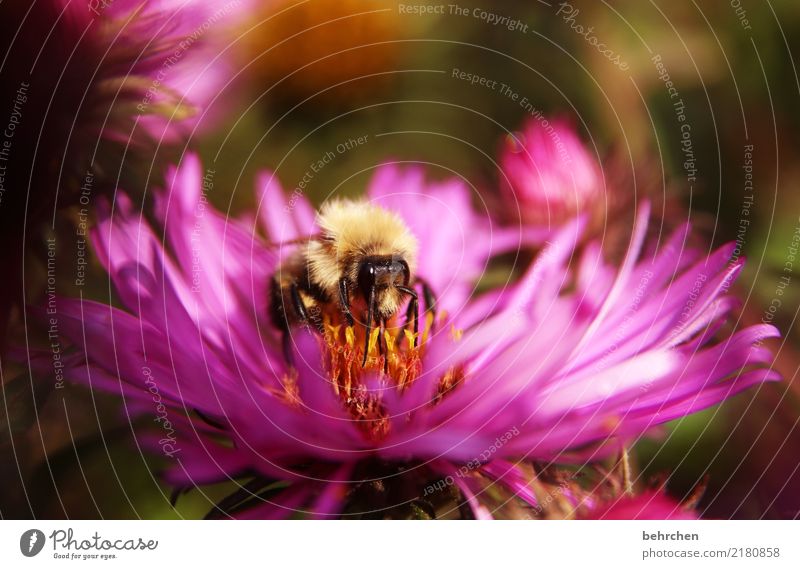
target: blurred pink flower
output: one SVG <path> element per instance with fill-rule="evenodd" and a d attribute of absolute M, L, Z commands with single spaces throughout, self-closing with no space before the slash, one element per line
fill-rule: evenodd
<path fill-rule="evenodd" d="M 542 225 L 558 226 L 564 220 L 577 214 L 590 214 L 595 207 L 605 207 L 605 184 L 600 166 L 570 124 L 562 120 L 550 120 L 543 118 L 529 118 L 521 131 L 506 136 L 500 155 L 501 183 L 506 199 L 505 207 L 514 212 L 518 209 L 522 220 Z"/>
<path fill-rule="evenodd" d="M 12 305 L 22 303 L 20 275 L 26 236 L 40 235 L 39 220 L 54 217 L 54 211 L 77 202 L 83 185 L 92 197 L 107 188 L 105 174 L 111 179 L 121 166 L 116 162 L 123 147 L 128 161 L 132 156 L 130 146 L 141 152 L 156 153 L 160 143 L 188 137 L 194 129 L 211 124 L 222 104 L 209 107 L 213 97 L 220 93 L 230 76 L 222 49 L 229 36 L 221 32 L 244 10 L 246 0 L 39 0 L 35 2 L 0 2 L 0 105 L 8 121 L 0 159 L 0 240 L 5 244 L 0 261 L 11 273 L 0 283 L 0 348 Z"/>
<path fill-rule="evenodd" d="M 623 495 L 617 497 L 590 510 L 584 519 L 606 520 L 687 520 L 698 519 L 697 513 L 682 506 L 661 491 L 649 491 L 635 496 Z"/>
<path fill-rule="evenodd" d="M 474 212 L 467 188 L 457 180 L 429 185 L 418 168 L 380 167 L 365 197 L 402 216 L 421 244 L 417 272 L 433 286 L 443 310 L 434 330 L 425 329 L 418 349 L 400 341 L 391 348 L 388 375 L 381 363 L 361 369 L 360 346 L 339 327 L 329 327 L 324 339 L 300 329 L 294 334 L 295 370 L 282 357 L 280 333 L 269 320 L 268 287 L 281 253 L 256 234 L 255 223 L 228 219 L 205 201 L 203 172 L 197 158 L 189 155 L 156 194 L 159 228 L 154 230 L 122 192 L 113 207 L 105 206 L 92 236 L 95 251 L 110 275 L 124 309 L 80 300 L 59 299 L 59 327 L 76 348 L 69 362 L 68 376 L 89 386 L 122 395 L 128 413 L 153 417 L 162 428 L 144 437 L 148 445 L 173 459 L 165 478 L 179 489 L 231 480 L 250 480 L 219 508 L 236 517 L 283 518 L 297 511 L 316 518 L 340 515 L 352 490 L 365 482 L 362 468 L 374 461 L 404 466 L 392 476 L 427 476 L 458 489 L 476 518 L 493 515 L 486 484 L 501 488 L 535 508 L 539 499 L 530 487 L 529 461 L 582 463 L 606 457 L 657 425 L 708 407 L 758 383 L 779 378 L 767 368 L 773 356 L 757 343 L 778 333 L 764 324 L 733 332 L 723 327 L 737 302 L 726 294 L 743 262 L 730 263 L 730 244 L 708 255 L 684 247 L 689 227 L 682 228 L 656 251 L 643 248 L 648 209 L 641 208 L 625 260 L 618 264 L 606 263 L 596 242 L 588 244 L 580 258 L 574 258 L 584 222 L 580 217 L 563 227 L 516 283 L 475 296 L 473 284 L 493 254 L 518 247 L 518 234 L 494 229 L 491 220 Z M 299 192 L 287 195 L 268 172 L 258 181 L 260 229 L 269 241 L 287 240 L 315 232 L 315 211 Z"/>
<path fill-rule="evenodd" d="M 3 96 L 12 99 L 21 81 L 29 84 L 25 107 L 27 124 L 40 117 L 27 115 L 32 105 L 37 107 L 30 114 L 47 116 L 48 135 L 59 134 L 58 127 L 78 138 L 78 144 L 94 145 L 100 137 L 124 141 L 141 136 L 132 126 L 139 119 L 145 131 L 156 138 L 172 138 L 179 132 L 188 134 L 205 108 L 229 78 L 222 49 L 229 38 L 223 32 L 235 23 L 246 6 L 246 0 L 115 0 L 111 1 L 43 0 L 28 8 L 24 6 L 3 6 L 3 34 L 7 56 L 2 72 L 4 80 Z M 67 137 L 58 150 L 65 152 L 70 141 Z"/>
<path fill-rule="evenodd" d="M 139 125 L 155 139 L 171 141 L 188 136 L 198 129 L 203 130 L 215 125 L 225 104 L 229 107 L 233 91 L 228 83 L 233 77 L 229 54 L 225 51 L 235 25 L 245 17 L 251 0 L 115 0 L 99 15 L 109 23 L 116 34 L 110 49 L 119 49 L 124 52 L 135 46 L 141 50 L 130 63 L 118 91 L 123 97 L 135 96 L 135 109 L 140 116 Z M 221 92 L 225 92 L 224 103 L 212 105 Z"/>

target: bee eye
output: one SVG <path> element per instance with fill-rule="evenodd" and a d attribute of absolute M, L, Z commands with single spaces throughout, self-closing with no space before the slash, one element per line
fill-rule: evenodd
<path fill-rule="evenodd" d="M 376 276 L 376 267 L 374 263 L 370 261 L 366 261 L 361 264 L 358 275 L 358 285 L 365 297 L 369 295 L 370 290 L 375 286 Z"/>
<path fill-rule="evenodd" d="M 390 271 L 393 276 L 393 281 L 396 286 L 400 285 L 404 286 L 408 286 L 411 277 L 408 263 L 401 256 L 393 256 L 390 266 Z"/>
<path fill-rule="evenodd" d="M 365 296 L 369 295 L 371 290 L 374 288 L 381 290 L 392 287 L 402 286 L 406 286 L 409 276 L 407 263 L 401 259 L 399 260 L 384 256 L 364 259 L 359 267 L 358 280 L 358 285 Z"/>

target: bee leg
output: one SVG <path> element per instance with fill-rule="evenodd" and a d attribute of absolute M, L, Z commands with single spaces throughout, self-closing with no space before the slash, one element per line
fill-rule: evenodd
<path fill-rule="evenodd" d="M 427 281 L 417 276 L 416 280 L 422 287 L 425 304 L 425 313 L 431 312 L 434 316 L 434 323 L 435 325 L 436 307 L 435 309 L 436 302 L 436 298 L 431 287 L 427 282 Z"/>
<path fill-rule="evenodd" d="M 413 316 L 413 326 L 414 342 L 413 347 L 417 347 L 418 343 L 419 321 L 419 302 L 418 295 L 414 289 L 406 287 L 396 287 L 402 292 L 409 295 L 411 297 L 411 301 L 407 310 L 406 317 L 406 321 L 404 327 L 407 326 Z"/>
<path fill-rule="evenodd" d="M 286 329 L 282 331 L 282 348 L 284 357 L 286 361 L 290 367 L 294 368 L 295 366 L 294 356 L 291 348 L 291 338 L 290 331 Z"/>
<path fill-rule="evenodd" d="M 365 326 L 365 337 L 364 352 L 362 364 L 362 367 L 365 367 L 367 361 L 369 345 L 369 342 L 371 334 L 374 317 L 375 293 L 374 285 L 370 291 L 368 302 L 368 311 Z"/>
<path fill-rule="evenodd" d="M 321 321 L 317 315 L 311 316 L 300 294 L 298 285 L 296 283 L 292 283 L 290 287 L 291 298 L 296 312 L 304 322 L 306 325 L 313 324 L 319 333 L 324 333 L 324 328 Z"/>
<path fill-rule="evenodd" d="M 349 297 L 347 281 L 344 277 L 339 282 L 339 296 L 341 307 L 347 321 L 348 326 L 352 327 L 354 324 L 354 318 L 351 311 Z"/>
<path fill-rule="evenodd" d="M 294 367 L 294 357 L 291 349 L 290 326 L 290 322 L 286 312 L 284 292 L 285 290 L 279 280 L 273 279 L 270 292 L 271 300 L 271 314 L 274 325 L 280 330 L 282 338 L 282 348 L 284 359 L 290 367 Z"/>

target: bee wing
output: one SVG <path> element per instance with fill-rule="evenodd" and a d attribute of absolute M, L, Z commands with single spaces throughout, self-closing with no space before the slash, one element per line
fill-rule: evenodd
<path fill-rule="evenodd" d="M 310 235 L 290 240 L 275 242 L 268 242 L 264 245 L 270 249 L 276 249 L 296 245 L 300 245 L 309 243 L 320 239 L 320 235 Z"/>

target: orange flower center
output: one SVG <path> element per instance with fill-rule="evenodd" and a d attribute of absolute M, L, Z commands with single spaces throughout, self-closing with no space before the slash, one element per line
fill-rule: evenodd
<path fill-rule="evenodd" d="M 422 368 L 422 358 L 434 327 L 434 316 L 428 312 L 421 321 L 421 330 L 417 335 L 399 323 L 397 318 L 390 319 L 385 328 L 371 329 L 369 343 L 365 341 L 366 328 L 357 324 L 351 327 L 340 323 L 340 316 L 332 312 L 323 314 L 324 332 L 322 339 L 324 366 L 330 380 L 331 388 L 368 438 L 377 441 L 387 437 L 390 427 L 390 420 L 383 401 L 383 390 L 395 389 L 401 392 L 407 389 L 418 377 Z M 462 366 L 449 368 L 439 380 L 437 389 L 430 404 L 435 405 L 462 381 L 466 375 Z M 283 392 L 277 395 L 293 405 L 301 404 L 296 372 L 283 378 Z M 456 341 L 460 340 L 462 332 L 453 328 L 449 334 Z M 366 363 L 364 359 L 365 343 L 367 354 Z M 367 386 L 369 380 L 376 382 Z"/>

